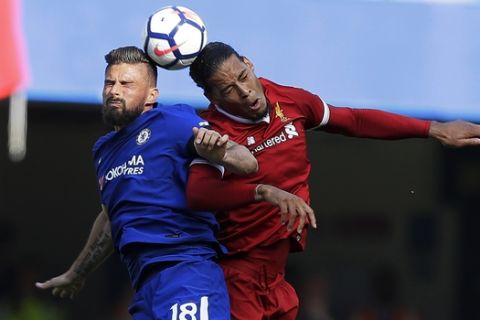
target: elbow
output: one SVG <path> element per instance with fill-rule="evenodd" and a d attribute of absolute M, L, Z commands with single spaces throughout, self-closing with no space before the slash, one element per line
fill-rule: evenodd
<path fill-rule="evenodd" d="M 258 162 L 254 157 L 253 160 L 254 161 L 250 161 L 246 175 L 247 174 L 253 174 L 257 173 L 259 168 Z"/>
<path fill-rule="evenodd" d="M 246 162 L 243 167 L 243 169 L 241 173 L 243 175 L 249 175 L 254 174 L 258 172 L 259 166 L 257 161 L 252 155 L 252 158 L 247 161 Z"/>
<path fill-rule="evenodd" d="M 240 162 L 238 162 L 234 165 L 230 164 L 225 166 L 226 169 L 231 172 L 238 175 L 243 176 L 251 175 L 257 173 L 259 167 L 258 163 L 256 159 L 252 157 L 251 159 L 245 159 Z"/>

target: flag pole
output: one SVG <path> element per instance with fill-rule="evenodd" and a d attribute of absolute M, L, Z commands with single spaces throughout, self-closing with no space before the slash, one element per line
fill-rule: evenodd
<path fill-rule="evenodd" d="M 20 162 L 25 158 L 26 152 L 27 123 L 27 97 L 25 91 L 16 91 L 10 98 L 8 129 L 8 147 L 10 160 L 14 162 Z"/>

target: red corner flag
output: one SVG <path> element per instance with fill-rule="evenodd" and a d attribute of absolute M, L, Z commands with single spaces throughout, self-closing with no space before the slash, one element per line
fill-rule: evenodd
<path fill-rule="evenodd" d="M 20 0 L 1 0 L 0 3 L 0 99 L 5 98 L 13 94 L 16 90 L 20 89 L 25 85 L 26 79 L 26 65 L 25 52 L 20 22 Z"/>

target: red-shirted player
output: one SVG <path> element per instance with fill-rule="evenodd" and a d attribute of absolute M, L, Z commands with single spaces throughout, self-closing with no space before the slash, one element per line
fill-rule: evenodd
<path fill-rule="evenodd" d="M 298 309 L 298 299 L 294 290 L 284 279 L 284 270 L 289 252 L 304 249 L 306 232 L 303 228 L 304 220 L 314 220 L 313 213 L 305 203 L 310 203 L 308 180 L 310 165 L 307 155 L 306 130 L 315 130 L 339 133 L 350 136 L 385 139 L 395 139 L 431 136 L 450 146 L 480 145 L 480 125 L 459 121 L 443 123 L 420 120 L 375 110 L 342 108 L 329 105 L 317 96 L 302 89 L 279 85 L 266 79 L 255 77 L 252 62 L 224 43 L 212 42 L 205 47 L 190 68 L 190 75 L 212 104 L 202 115 L 214 129 L 229 135 L 230 139 L 249 148 L 258 160 L 260 170 L 254 175 L 242 177 L 226 173 L 221 182 L 218 178 L 219 174 L 209 166 L 195 165 L 191 167 L 187 192 L 190 204 L 198 208 L 219 209 L 232 208 L 216 213 L 221 226 L 219 239 L 230 251 L 230 255 L 221 261 L 230 294 L 232 319 L 250 320 L 273 319 L 295 319 Z M 278 214 L 282 212 L 291 214 L 288 226 L 284 225 L 286 218 Z"/>

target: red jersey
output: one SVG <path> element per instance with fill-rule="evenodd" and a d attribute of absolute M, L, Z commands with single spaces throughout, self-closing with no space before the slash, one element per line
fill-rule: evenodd
<path fill-rule="evenodd" d="M 256 121 L 249 120 L 229 114 L 217 106 L 212 105 L 200 115 L 209 122 L 213 129 L 229 135 L 230 139 L 247 147 L 256 156 L 259 166 L 258 174 L 244 177 L 226 173 L 224 180 L 234 180 L 241 183 L 256 184 L 270 184 L 300 197 L 310 203 L 308 181 L 311 166 L 307 156 L 306 130 L 328 122 L 328 107 L 319 97 L 300 89 L 278 85 L 264 79 L 260 79 L 262 85 L 270 107 L 268 113 L 263 119 Z M 297 235 L 295 230 L 288 234 L 286 226 L 281 225 L 280 220 L 279 209 L 271 204 L 263 202 L 255 202 L 243 207 L 225 212 L 217 212 L 217 218 L 221 226 L 218 238 L 232 253 L 240 251 L 247 251 L 255 246 L 272 244 L 280 239 L 284 239 L 293 234 L 295 242 L 301 245 L 294 249 L 303 249 L 305 234 Z"/>
<path fill-rule="evenodd" d="M 259 170 L 255 175 L 241 176 L 226 173 L 224 177 L 225 182 L 231 181 L 238 185 L 270 184 L 300 197 L 310 204 L 308 180 L 311 166 L 307 156 L 306 129 L 321 128 L 326 131 L 353 136 L 386 139 L 397 139 L 411 137 L 426 137 L 428 134 L 430 122 L 406 117 L 376 110 L 341 108 L 326 104 L 320 97 L 302 89 L 279 85 L 260 77 L 269 108 L 264 118 L 257 120 L 246 119 L 228 113 L 219 106 L 212 105 L 200 115 L 209 122 L 212 128 L 224 134 L 228 134 L 231 140 L 247 147 L 255 156 L 259 165 Z M 306 230 L 297 235 L 295 226 L 290 233 L 280 221 L 279 208 L 266 202 L 250 202 L 249 204 L 226 211 L 216 213 L 220 226 L 218 238 L 229 250 L 232 255 L 238 252 L 248 251 L 254 247 L 270 245 L 282 239 L 290 238 L 293 242 L 292 251 L 304 250 Z"/>

